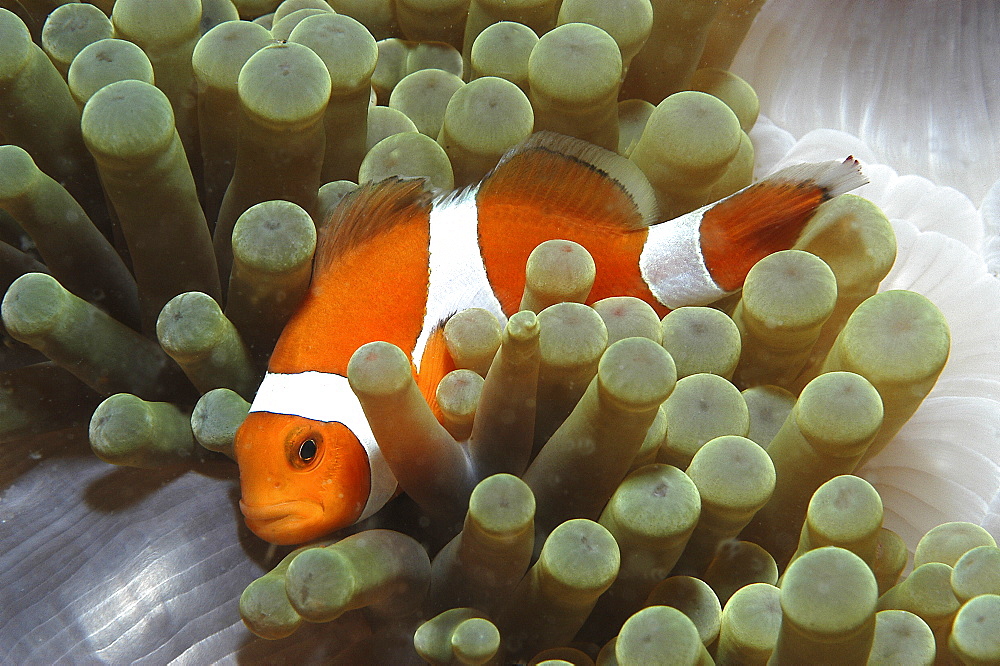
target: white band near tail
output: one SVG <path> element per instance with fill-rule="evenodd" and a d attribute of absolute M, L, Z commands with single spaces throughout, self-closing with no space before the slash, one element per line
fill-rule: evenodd
<path fill-rule="evenodd" d="M 435 200 L 430 213 L 429 272 L 428 292 L 425 317 L 411 357 L 418 371 L 429 337 L 441 323 L 458 311 L 473 307 L 486 309 L 495 315 L 503 326 L 506 322 L 506 318 L 489 282 L 479 246 L 476 199 L 477 188 L 473 187 Z"/>
<path fill-rule="evenodd" d="M 639 260 L 641 275 L 652 293 L 663 306 L 673 309 L 686 305 L 704 305 L 715 301 L 729 293 L 719 287 L 707 269 L 701 247 L 700 225 L 707 206 L 675 219 L 651 225 Z"/>
<path fill-rule="evenodd" d="M 267 372 L 258 390 L 249 411 L 292 415 L 320 422 L 338 422 L 349 428 L 358 439 L 367 453 L 371 475 L 371 485 L 368 499 L 359 521 L 367 518 L 383 507 L 395 493 L 397 483 L 376 442 L 370 426 L 358 399 L 350 387 L 347 378 L 337 374 L 311 371 L 289 374 Z"/>

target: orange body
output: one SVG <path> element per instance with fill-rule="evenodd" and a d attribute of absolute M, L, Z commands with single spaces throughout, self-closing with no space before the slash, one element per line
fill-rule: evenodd
<path fill-rule="evenodd" d="M 655 207 L 618 156 L 572 142 L 542 137 L 512 152 L 475 191 L 449 199 L 432 199 L 421 182 L 392 180 L 364 187 L 344 200 L 322 231 L 310 290 L 276 345 L 264 383 L 234 443 L 242 487 L 241 507 L 249 527 L 263 539 L 282 545 L 312 540 L 372 514 L 396 489 L 346 382 L 347 363 L 358 346 L 377 340 L 391 342 L 411 355 L 420 388 L 430 404 L 439 379 L 454 367 L 440 338 L 444 320 L 457 310 L 441 304 L 441 289 L 464 289 L 462 279 L 439 285 L 442 248 L 453 242 L 432 221 L 436 205 L 447 206 L 460 198 L 472 212 L 467 222 L 450 220 L 447 233 L 470 231 L 475 254 L 500 318 L 514 314 L 523 295 L 526 258 L 539 243 L 552 239 L 573 240 L 593 255 L 597 275 L 588 303 L 612 296 L 631 295 L 650 303 L 662 317 L 669 309 L 660 296 L 664 286 L 648 282 L 655 271 L 642 263 L 672 261 L 673 246 L 653 247 L 650 227 Z M 697 259 L 703 274 L 691 281 L 706 283 L 705 299 L 739 288 L 748 270 L 759 257 L 792 246 L 817 205 L 837 191 L 821 182 L 787 183 L 759 183 L 712 208 L 664 224 L 678 224 L 683 220 L 700 235 L 693 239 L 696 257 L 683 257 L 686 265 Z M 464 307 L 478 305 L 459 296 L 453 301 Z M 674 280 L 687 277 L 675 270 Z"/>

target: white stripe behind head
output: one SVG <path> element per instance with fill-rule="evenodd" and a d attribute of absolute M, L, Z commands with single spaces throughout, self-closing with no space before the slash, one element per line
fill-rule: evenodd
<path fill-rule="evenodd" d="M 705 207 L 675 219 L 650 226 L 648 236 L 639 259 L 641 274 L 648 287 L 660 303 L 672 309 L 687 305 L 704 305 L 715 301 L 729 293 L 719 287 L 707 269 L 701 247 L 700 228 L 704 212 L 710 207 Z"/>
<path fill-rule="evenodd" d="M 249 412 L 265 412 L 297 416 L 319 422 L 338 422 L 350 429 L 364 448 L 368 457 L 371 474 L 371 486 L 368 500 L 359 520 L 367 518 L 383 507 L 395 492 L 397 483 L 376 442 L 370 426 L 358 399 L 350 387 L 347 378 L 337 374 L 312 371 L 291 374 L 267 373 L 258 390 Z"/>

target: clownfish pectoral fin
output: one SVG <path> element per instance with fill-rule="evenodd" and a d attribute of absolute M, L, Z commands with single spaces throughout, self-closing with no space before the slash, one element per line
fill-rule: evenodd
<path fill-rule="evenodd" d="M 438 385 L 443 377 L 457 368 L 448 351 L 444 333 L 444 322 L 441 322 L 431 333 L 420 357 L 417 381 L 418 387 L 439 422 L 443 422 L 443 417 L 436 397 Z"/>
<path fill-rule="evenodd" d="M 799 238 L 806 224 L 821 203 L 867 183 L 857 160 L 852 156 L 841 162 L 835 161 L 794 165 L 778 172 L 700 211 L 701 215 L 701 247 L 706 267 L 717 285 L 727 293 L 741 287 L 748 271 L 758 260 L 774 252 L 791 248 Z"/>
<path fill-rule="evenodd" d="M 585 221 L 589 226 L 608 227 L 618 232 L 643 228 L 658 221 L 659 214 L 655 194 L 647 179 L 633 162 L 615 153 L 575 138 L 547 131 L 536 133 L 503 156 L 496 167 L 486 176 L 479 190 L 479 201 L 491 198 L 520 201 L 543 213 L 550 211 L 563 211 L 566 222 Z"/>

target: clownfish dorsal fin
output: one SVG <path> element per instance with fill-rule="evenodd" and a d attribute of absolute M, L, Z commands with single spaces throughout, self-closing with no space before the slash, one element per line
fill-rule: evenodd
<path fill-rule="evenodd" d="M 536 204 L 549 209 L 563 209 L 600 226 L 607 226 L 619 231 L 641 229 L 660 220 L 654 192 L 647 179 L 635 164 L 616 153 L 575 138 L 547 131 L 536 133 L 504 155 L 491 173 L 487 175 L 480 187 L 481 195 L 531 200 Z"/>
<path fill-rule="evenodd" d="M 365 184 L 347 195 L 333 211 L 323 227 L 319 230 L 314 265 L 314 276 L 322 273 L 346 253 L 365 244 L 369 240 L 409 220 L 416 214 L 428 215 L 433 194 L 424 179 L 406 179 L 392 177 L 377 183 Z"/>

